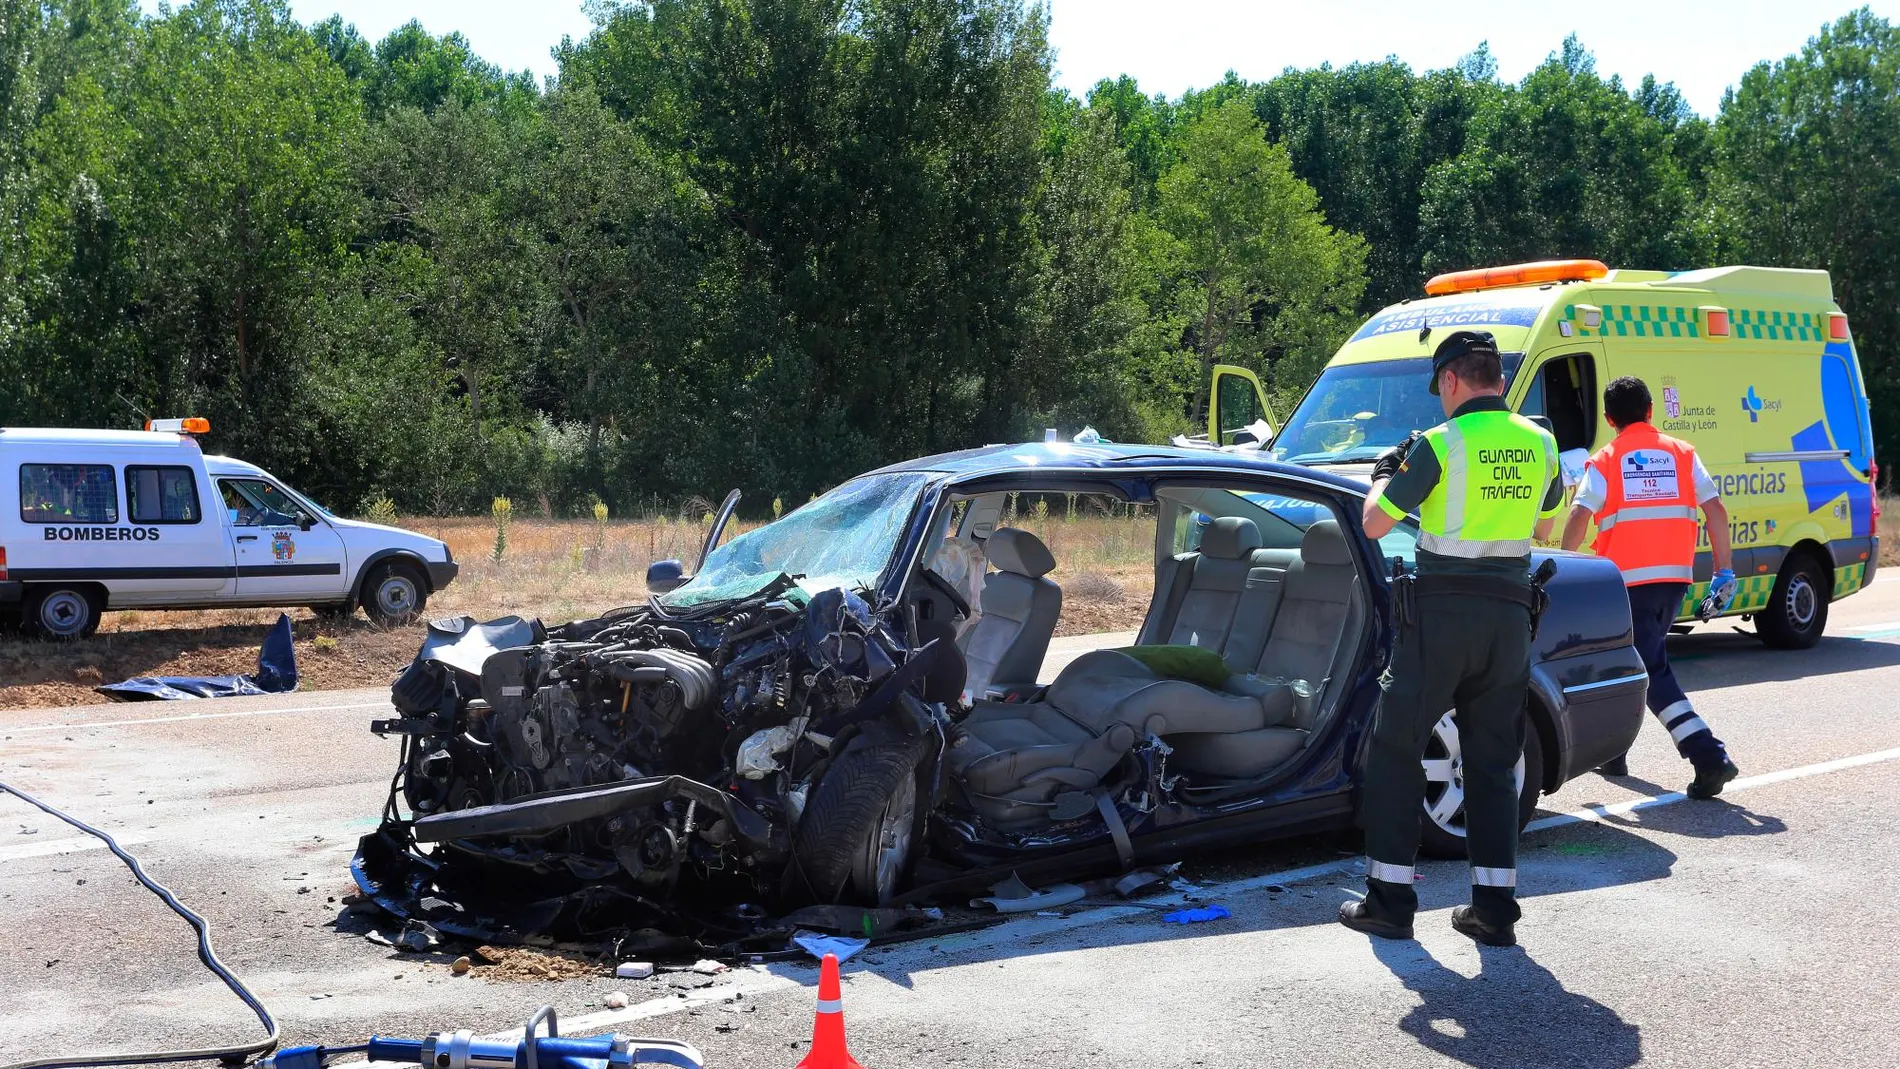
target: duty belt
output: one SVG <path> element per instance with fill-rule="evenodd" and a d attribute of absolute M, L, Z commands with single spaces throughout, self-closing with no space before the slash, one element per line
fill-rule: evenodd
<path fill-rule="evenodd" d="M 1535 637 L 1541 616 L 1547 607 L 1549 598 L 1544 586 L 1556 570 L 1556 561 L 1546 559 L 1526 585 L 1498 576 L 1443 574 L 1421 576 L 1398 568 L 1393 580 L 1398 623 L 1403 630 L 1418 621 L 1417 598 L 1438 595 L 1464 595 L 1490 598 L 1524 606 L 1529 611 L 1531 635 Z"/>

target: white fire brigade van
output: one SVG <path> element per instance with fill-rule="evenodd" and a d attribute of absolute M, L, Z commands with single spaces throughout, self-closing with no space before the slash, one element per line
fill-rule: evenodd
<path fill-rule="evenodd" d="M 73 638 L 90 634 L 106 610 L 308 606 L 344 614 L 361 604 L 372 620 L 387 626 L 416 618 L 430 595 L 452 581 L 458 570 L 444 542 L 409 531 L 337 517 L 253 464 L 203 453 L 194 435 L 209 432 L 207 420 L 159 420 L 144 431 L 0 428 L 0 618 L 17 617 L 30 631 L 51 638 Z"/>

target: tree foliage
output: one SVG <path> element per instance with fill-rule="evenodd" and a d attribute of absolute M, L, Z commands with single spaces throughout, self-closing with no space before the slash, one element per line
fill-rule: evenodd
<path fill-rule="evenodd" d="M 131 426 L 147 415 L 207 414 L 215 448 L 256 460 L 338 506 L 387 495 L 404 511 L 472 511 L 503 495 L 529 509 L 576 512 L 745 487 L 754 500 L 798 499 L 869 466 L 925 452 L 1093 426 L 1116 440 L 1153 440 L 1194 426 L 1212 361 L 1254 366 L 1282 401 L 1301 391 L 1360 315 L 1416 292 L 1434 271 L 1548 256 L 1590 256 L 1645 269 L 1746 262 L 1827 268 L 1853 320 L 1884 449 L 1900 448 L 1887 416 L 1900 406 L 1900 244 L 1900 32 L 1863 9 L 1826 26 L 1797 54 L 1752 69 L 1711 120 L 1693 114 L 1666 81 L 1604 79 L 1574 37 L 1518 84 L 1503 83 L 1484 45 L 1447 70 L 1416 72 L 1397 61 L 1289 71 L 1261 83 L 1229 77 L 1172 100 L 1112 78 L 1078 99 L 1052 87 L 1046 9 L 1020 0 L 661 0 L 593 5 L 594 31 L 554 50 L 559 73 L 541 84 L 483 61 L 460 35 L 432 36 L 413 22 L 372 43 L 338 18 L 303 27 L 280 0 L 198 0 L 150 15 L 130 0 L 0 0 L 0 424 Z"/>

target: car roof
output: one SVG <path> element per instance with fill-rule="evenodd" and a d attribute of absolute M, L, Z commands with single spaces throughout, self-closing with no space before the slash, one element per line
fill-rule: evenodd
<path fill-rule="evenodd" d="M 208 455 L 204 458 L 206 468 L 209 474 L 240 475 L 264 477 L 268 475 L 263 469 L 244 461 L 220 455 Z"/>
<path fill-rule="evenodd" d="M 920 472 L 941 475 L 958 482 L 985 476 L 1032 472 L 1039 469 L 1058 469 L 1071 474 L 1079 470 L 1135 475 L 1148 470 L 1177 470 L 1185 467 L 1210 472 L 1230 471 L 1284 476 L 1308 482 L 1321 482 L 1364 495 L 1365 485 L 1332 473 L 1273 460 L 1258 452 L 1231 452 L 1209 448 L 1124 444 L 1086 444 L 1044 441 L 1011 445 L 996 445 L 928 456 L 885 467 L 869 474 Z"/>
<path fill-rule="evenodd" d="M 101 446 L 135 446 L 169 448 L 178 448 L 192 441 L 188 435 L 170 432 L 68 428 L 7 427 L 0 429 L 0 444 L 12 445 Z"/>

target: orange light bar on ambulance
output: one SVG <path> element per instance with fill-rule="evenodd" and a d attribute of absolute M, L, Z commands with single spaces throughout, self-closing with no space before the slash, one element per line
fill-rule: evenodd
<path fill-rule="evenodd" d="M 1722 338 L 1729 337 L 1731 333 L 1729 310 L 1719 306 L 1703 306 L 1697 309 L 1702 321 L 1702 331 L 1706 336 Z"/>
<path fill-rule="evenodd" d="M 1607 276 L 1609 269 L 1602 261 L 1582 259 L 1543 261 L 1446 273 L 1435 276 L 1426 283 L 1425 290 L 1428 295 L 1435 296 L 1513 286 L 1569 281 L 1595 280 Z"/>
<path fill-rule="evenodd" d="M 191 417 L 179 419 L 147 420 L 144 428 L 149 431 L 189 434 L 209 434 L 211 427 L 208 419 L 203 417 Z"/>
<path fill-rule="evenodd" d="M 1829 338 L 1833 341 L 1844 341 L 1849 339 L 1848 318 L 1845 314 L 1831 313 L 1829 319 Z"/>

